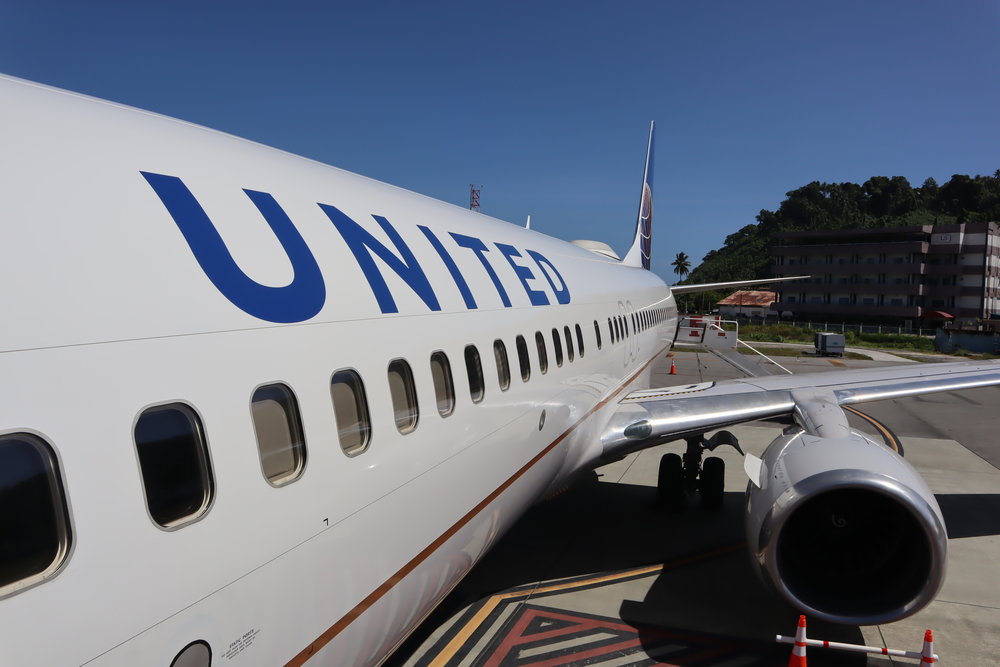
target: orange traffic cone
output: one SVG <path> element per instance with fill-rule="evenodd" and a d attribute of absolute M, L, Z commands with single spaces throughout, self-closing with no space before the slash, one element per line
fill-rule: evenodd
<path fill-rule="evenodd" d="M 671 365 L 669 373 L 671 375 L 676 375 L 677 373 L 675 361 L 674 359 L 671 359 Z"/>
<path fill-rule="evenodd" d="M 806 646 L 806 619 L 805 615 L 800 615 L 796 632 L 795 640 L 795 644 L 787 667 L 807 667 Z"/>
<path fill-rule="evenodd" d="M 921 665 L 935 663 L 933 641 L 933 634 L 930 628 L 925 631 L 923 647 L 921 654 Z"/>

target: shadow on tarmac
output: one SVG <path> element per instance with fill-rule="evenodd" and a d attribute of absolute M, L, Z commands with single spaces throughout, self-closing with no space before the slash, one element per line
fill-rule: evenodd
<path fill-rule="evenodd" d="M 937 494 L 936 498 L 945 520 L 949 539 L 987 536 L 1000 534 L 1000 494 Z"/>
<path fill-rule="evenodd" d="M 673 665 L 711 665 L 726 661 L 720 656 L 712 658 L 714 647 L 730 646 L 728 656 L 739 655 L 754 659 L 741 665 L 786 665 L 791 647 L 774 643 L 775 634 L 794 635 L 799 612 L 772 594 L 757 577 L 743 543 L 743 493 L 726 493 L 721 511 L 706 511 L 699 506 L 697 497 L 689 497 L 685 510 L 670 514 L 655 508 L 655 487 L 601 482 L 595 472 L 560 496 L 535 507 L 525 515 L 386 664 L 397 667 L 409 659 L 434 630 L 465 607 L 499 592 L 536 582 L 632 569 L 653 564 L 665 563 L 642 600 L 625 600 L 620 603 L 619 618 L 638 629 L 644 647 L 652 656 L 663 649 L 665 633 L 696 638 L 707 649 L 699 655 L 695 651 L 685 663 L 683 656 L 663 656 Z M 809 635 L 824 639 L 859 644 L 864 643 L 860 628 L 810 621 Z M 808 655 L 814 665 L 889 665 L 881 658 L 866 659 L 864 655 L 815 650 Z"/>

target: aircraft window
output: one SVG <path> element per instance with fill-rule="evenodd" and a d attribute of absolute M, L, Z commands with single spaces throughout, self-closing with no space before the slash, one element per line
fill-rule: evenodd
<path fill-rule="evenodd" d="M 70 539 L 69 519 L 56 458 L 46 442 L 30 434 L 18 433 L 0 437 L 0 533 L 2 540 L 0 547 L 0 597 L 48 578 L 62 565 L 69 551 Z"/>
<path fill-rule="evenodd" d="M 473 402 L 477 403 L 483 400 L 485 392 L 485 388 L 480 355 L 477 349 L 474 345 L 468 345 L 465 349 L 465 360 L 469 383 L 471 397 Z"/>
<path fill-rule="evenodd" d="M 283 384 L 273 384 L 260 387 L 254 392 L 251 402 L 251 410 L 263 475 L 270 484 L 280 486 L 296 479 L 303 473 L 305 458 L 305 442 L 297 402 L 290 388 Z"/>
<path fill-rule="evenodd" d="M 578 322 L 575 326 L 575 329 L 577 341 L 577 348 L 581 359 L 584 355 L 584 346 L 582 330 Z"/>
<path fill-rule="evenodd" d="M 506 391 L 510 385 L 510 375 L 509 360 L 505 345 L 501 339 L 496 339 L 493 346 L 498 375 L 498 379 L 501 390 Z"/>
<path fill-rule="evenodd" d="M 403 359 L 395 359 L 389 363 L 387 374 L 394 415 L 395 424 L 400 433 L 407 434 L 411 432 L 416 428 L 419 416 L 419 410 L 416 391 L 410 365 Z"/>
<path fill-rule="evenodd" d="M 431 356 L 431 371 L 435 390 L 435 394 L 438 412 L 443 417 L 449 416 L 454 410 L 455 400 L 452 376 L 449 360 L 443 351 L 436 351 Z"/>
<path fill-rule="evenodd" d="M 191 407 L 180 402 L 148 408 L 139 416 L 134 429 L 134 436 L 144 487 L 147 507 L 151 518 L 162 527 L 173 528 L 190 521 L 204 513 L 209 507 L 213 493 L 213 483 L 203 429 L 200 419 Z"/>
<path fill-rule="evenodd" d="M 598 350 L 602 349 L 602 341 L 600 327 L 597 321 L 598 320 L 594 320 L 594 325 L 596 341 L 597 346 Z"/>
<path fill-rule="evenodd" d="M 540 331 L 536 331 L 535 338 L 539 362 L 539 369 L 542 374 L 546 374 L 548 369 L 548 364 L 547 353 L 544 336 Z"/>
<path fill-rule="evenodd" d="M 628 324 L 628 319 L 626 315 L 622 317 L 624 336 L 628 337 L 632 334 Z"/>
<path fill-rule="evenodd" d="M 170 664 L 170 667 L 210 667 L 211 663 L 212 652 L 210 646 L 204 640 L 199 640 L 190 644 L 180 651 Z"/>
<path fill-rule="evenodd" d="M 615 342 L 615 335 L 614 326 L 610 317 L 609 316 L 608 321 L 609 337 L 612 344 Z"/>
<path fill-rule="evenodd" d="M 568 359 L 571 363 L 574 359 L 574 353 L 572 337 L 570 330 L 568 326 L 564 326 L 564 332 L 567 354 Z"/>
<path fill-rule="evenodd" d="M 615 341 L 617 342 L 621 340 L 623 332 L 622 330 L 620 318 L 616 316 L 614 319 L 615 331 Z"/>
<path fill-rule="evenodd" d="M 563 356 L 562 345 L 558 329 L 554 328 L 551 331 L 554 348 L 555 359 L 558 367 L 561 367 L 563 363 Z"/>
<path fill-rule="evenodd" d="M 332 376 L 330 390 L 338 431 L 338 438 L 342 449 L 347 456 L 355 456 L 366 450 L 370 442 L 371 434 L 370 420 L 367 401 L 363 383 L 358 373 L 350 369 L 341 369 Z"/>
<path fill-rule="evenodd" d="M 516 338 L 516 346 L 518 357 L 521 376 L 523 382 L 527 382 L 529 380 L 531 372 L 530 363 L 530 359 L 526 342 L 523 336 L 519 335 Z"/>

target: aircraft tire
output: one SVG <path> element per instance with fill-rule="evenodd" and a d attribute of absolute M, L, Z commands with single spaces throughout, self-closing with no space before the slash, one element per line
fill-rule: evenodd
<path fill-rule="evenodd" d="M 702 505 L 705 509 L 716 510 L 721 509 L 723 502 L 725 471 L 725 462 L 720 457 L 709 457 L 704 461 L 701 472 L 699 490 L 700 488 Z"/>
<path fill-rule="evenodd" d="M 679 454 L 673 453 L 667 453 L 661 457 L 658 474 L 657 489 L 657 502 L 658 506 L 669 511 L 676 511 L 682 508 L 684 501 L 684 486 L 682 460 Z"/>

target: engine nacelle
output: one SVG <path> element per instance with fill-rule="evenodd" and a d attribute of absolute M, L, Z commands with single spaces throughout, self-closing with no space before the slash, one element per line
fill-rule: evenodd
<path fill-rule="evenodd" d="M 822 438 L 791 428 L 770 444 L 764 454 L 759 488 L 751 481 L 746 494 L 746 531 L 748 547 L 761 575 L 790 603 L 807 614 L 834 622 L 867 625 L 895 621 L 916 612 L 934 599 L 943 582 L 946 568 L 947 534 L 939 506 L 929 488 L 916 471 L 899 454 L 853 430 L 844 438 Z"/>

